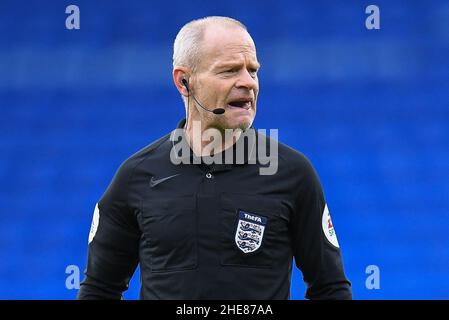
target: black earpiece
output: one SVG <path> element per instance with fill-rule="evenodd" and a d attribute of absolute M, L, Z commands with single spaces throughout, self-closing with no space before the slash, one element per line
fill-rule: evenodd
<path fill-rule="evenodd" d="M 189 93 L 189 88 L 187 80 L 183 78 L 182 81 L 181 81 L 186 88 L 186 89 Z"/>

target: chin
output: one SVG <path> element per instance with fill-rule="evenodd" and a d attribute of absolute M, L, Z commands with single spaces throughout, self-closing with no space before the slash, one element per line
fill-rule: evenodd
<path fill-rule="evenodd" d="M 251 120 L 253 119 L 247 119 L 249 120 L 244 120 L 240 121 L 232 122 L 228 124 L 227 128 L 232 129 L 240 129 L 244 131 L 251 127 L 253 121 Z"/>
<path fill-rule="evenodd" d="M 241 115 L 237 116 L 233 115 L 231 117 L 231 115 L 227 118 L 219 119 L 222 120 L 217 123 L 217 127 L 218 127 L 222 129 L 240 129 L 244 131 L 251 127 L 251 126 L 253 122 L 254 118 L 253 116 L 248 114 L 243 116 Z"/>

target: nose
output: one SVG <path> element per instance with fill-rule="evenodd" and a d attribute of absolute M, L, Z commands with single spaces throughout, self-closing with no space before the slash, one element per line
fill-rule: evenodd
<path fill-rule="evenodd" d="M 249 90 L 253 90 L 257 89 L 258 85 L 258 83 L 257 76 L 253 77 L 248 70 L 245 69 L 240 72 L 239 76 L 235 85 L 238 88 L 245 88 Z"/>

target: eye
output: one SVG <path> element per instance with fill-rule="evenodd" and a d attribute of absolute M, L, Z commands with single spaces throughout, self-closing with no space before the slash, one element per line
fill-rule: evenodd
<path fill-rule="evenodd" d="M 256 69 L 250 69 L 249 72 L 252 77 L 255 78 L 257 75 L 258 70 Z"/>
<path fill-rule="evenodd" d="M 237 72 L 236 71 L 236 69 L 229 69 L 224 71 L 221 73 L 230 74 Z"/>

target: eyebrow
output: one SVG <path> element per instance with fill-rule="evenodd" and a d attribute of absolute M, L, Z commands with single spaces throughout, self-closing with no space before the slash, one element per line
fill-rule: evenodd
<path fill-rule="evenodd" d="M 217 64 L 215 67 L 215 68 L 220 69 L 230 67 L 240 66 L 241 64 L 242 63 L 226 62 L 222 62 L 224 63 Z M 260 63 L 256 61 L 257 62 L 250 62 L 250 65 L 254 65 L 258 70 L 261 66 L 261 64 Z"/>

